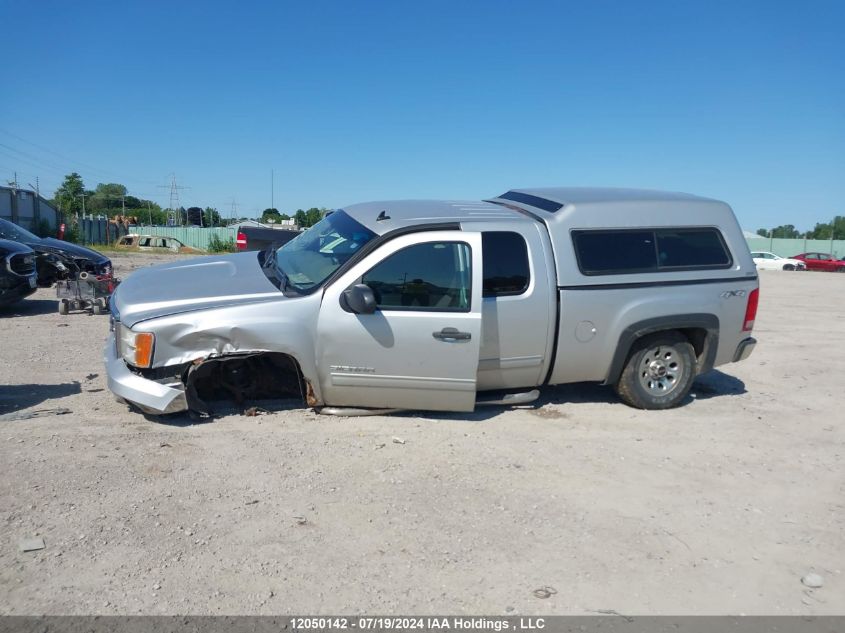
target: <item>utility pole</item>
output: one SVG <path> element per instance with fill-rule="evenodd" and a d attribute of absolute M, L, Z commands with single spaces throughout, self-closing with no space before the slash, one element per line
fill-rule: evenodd
<path fill-rule="evenodd" d="M 149 200 L 147 200 L 148 204 L 148 207 L 149 221 L 151 227 L 153 224 L 152 222 L 151 205 Z"/>
<path fill-rule="evenodd" d="M 40 225 L 41 215 L 41 201 L 39 184 L 39 179 L 40 178 L 36 177 L 36 183 L 34 186 L 29 182 L 29 186 L 34 189 L 36 193 L 36 197 L 34 207 L 34 221 L 36 226 Z"/>
<path fill-rule="evenodd" d="M 85 214 L 85 199 L 86 195 L 83 190 L 83 193 L 78 195 L 82 200 L 82 215 L 81 222 L 78 217 L 78 221 L 77 223 L 80 230 L 80 237 L 83 244 L 87 243 L 85 232 L 86 221 Z"/>
<path fill-rule="evenodd" d="M 831 223 L 831 229 L 830 250 L 831 256 L 833 256 L 834 237 L 835 235 L 835 216 Z"/>
<path fill-rule="evenodd" d="M 18 212 L 18 190 L 17 173 L 15 170 L 14 175 L 14 180 L 8 183 L 12 189 L 11 206 L 11 218 L 13 223 L 19 223 Z"/>
<path fill-rule="evenodd" d="M 271 209 L 274 209 L 274 171 L 275 170 L 271 169 Z"/>

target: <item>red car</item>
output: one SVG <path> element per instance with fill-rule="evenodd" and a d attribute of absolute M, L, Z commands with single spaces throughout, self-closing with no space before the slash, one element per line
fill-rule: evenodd
<path fill-rule="evenodd" d="M 815 270 L 835 272 L 845 272 L 845 260 L 838 259 L 831 254 L 813 252 L 792 256 L 792 259 L 804 261 L 808 270 Z"/>

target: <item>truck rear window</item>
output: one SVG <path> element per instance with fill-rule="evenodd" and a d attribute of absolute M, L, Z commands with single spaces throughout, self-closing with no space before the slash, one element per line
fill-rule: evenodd
<path fill-rule="evenodd" d="M 732 264 L 731 256 L 719 231 L 714 228 L 661 228 L 659 229 L 611 230 L 573 230 L 572 236 L 579 268 L 584 275 L 626 274 L 650 272 L 665 272 L 676 270 L 729 268 Z"/>

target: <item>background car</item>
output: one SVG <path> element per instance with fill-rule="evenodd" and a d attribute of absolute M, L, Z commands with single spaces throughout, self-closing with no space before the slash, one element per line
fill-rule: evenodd
<path fill-rule="evenodd" d="M 137 234 L 127 234 L 118 240 L 115 244 L 115 248 L 126 249 L 137 249 L 142 251 L 165 252 L 173 252 L 193 254 L 203 254 L 203 251 L 186 246 L 180 241 L 171 237 L 167 237 Z"/>
<path fill-rule="evenodd" d="M 86 272 L 96 275 L 112 275 L 112 265 L 110 259 L 94 250 L 73 243 L 51 238 L 41 238 L 9 221 L 0 218 L 0 238 L 24 244 L 36 252 L 36 266 L 39 286 L 48 287 L 58 280 L 66 278 L 76 272 Z"/>
<path fill-rule="evenodd" d="M 761 270 L 786 270 L 790 271 L 806 269 L 805 263 L 797 259 L 785 258 L 770 252 L 764 252 L 758 251 L 750 253 L 757 268 Z"/>
<path fill-rule="evenodd" d="M 815 252 L 811 252 L 793 256 L 792 259 L 800 260 L 804 262 L 809 270 L 814 270 L 836 272 L 845 272 L 845 260 L 841 260 L 830 254 Z"/>
<path fill-rule="evenodd" d="M 17 302 L 36 291 L 37 286 L 36 277 L 36 256 L 33 250 L 27 246 L 14 241 L 0 239 L 0 306 L 6 306 Z"/>

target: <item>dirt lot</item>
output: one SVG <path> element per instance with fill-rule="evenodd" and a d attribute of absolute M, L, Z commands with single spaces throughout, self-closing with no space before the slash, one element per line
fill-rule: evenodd
<path fill-rule="evenodd" d="M 203 425 L 185 418 L 150 420 L 117 403 L 106 388 L 101 353 L 108 317 L 56 314 L 54 290 L 43 290 L 0 317 L 0 614 L 113 614 L 408 613 L 591 614 L 602 609 L 634 614 L 845 614 L 845 422 L 845 274 L 762 273 L 762 296 L 755 334 L 761 342 L 751 359 L 698 380 L 687 406 L 667 412 L 639 412 L 617 402 L 610 390 L 586 384 L 546 390 L 538 406 L 465 415 L 412 414 L 356 419 L 327 418 L 299 408 L 251 418 L 235 413 Z M 122 255 L 113 257 L 120 275 L 164 258 Z M 23 554 L 20 540 L 42 536 L 47 548 Z M 810 571 L 824 576 L 823 588 L 809 590 L 800 579 Z M 534 589 L 554 587 L 551 597 L 537 598 Z"/>

